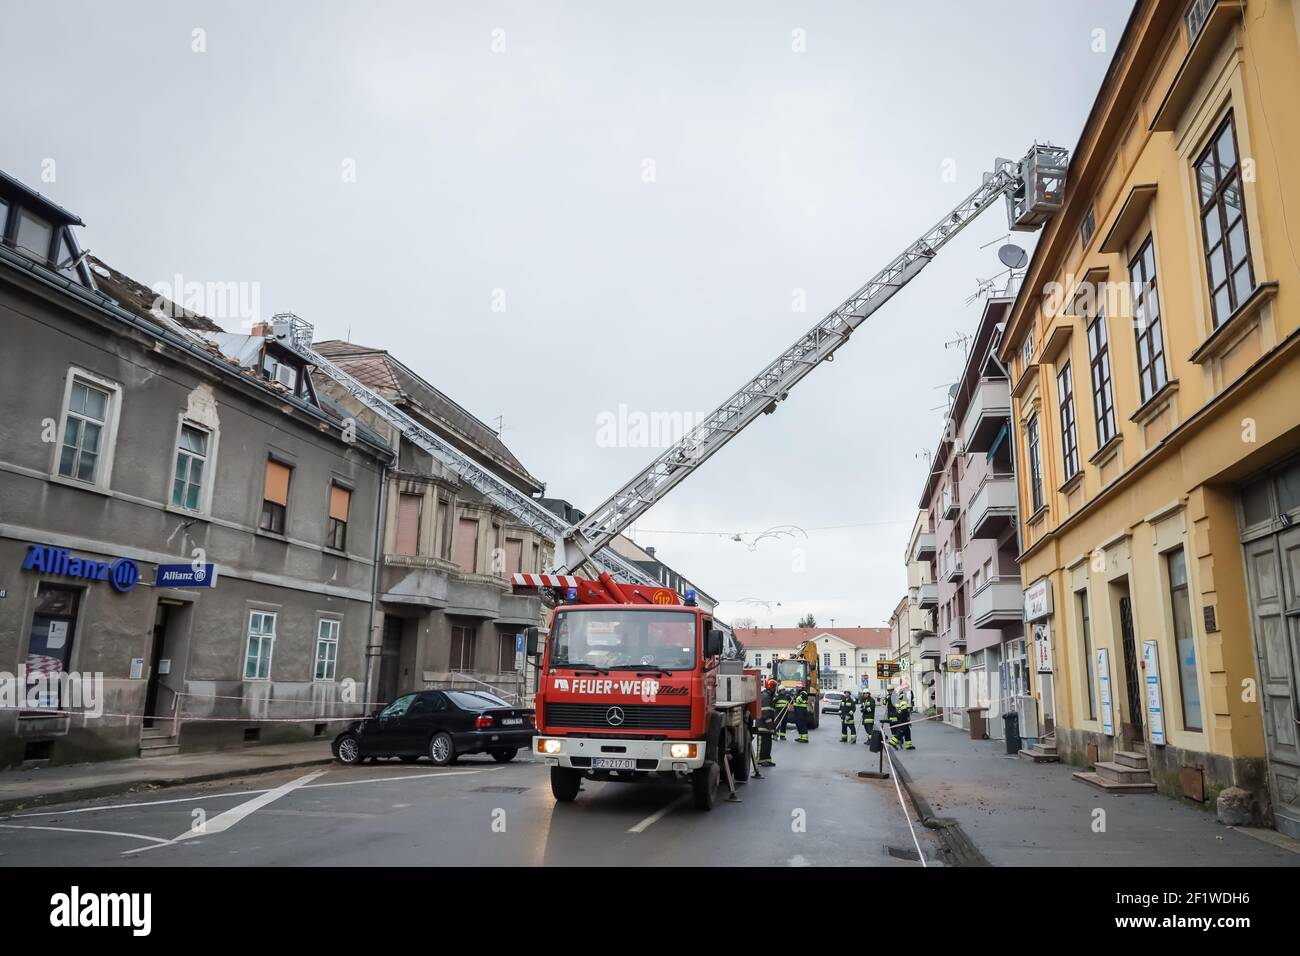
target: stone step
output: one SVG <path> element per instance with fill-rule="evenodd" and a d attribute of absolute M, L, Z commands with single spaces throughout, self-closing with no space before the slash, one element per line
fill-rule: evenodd
<path fill-rule="evenodd" d="M 1104 779 L 1097 773 L 1082 771 L 1071 774 L 1074 778 L 1106 792 L 1121 793 L 1149 793 L 1155 791 L 1155 785 L 1149 782 L 1145 783 L 1118 783 Z"/>
<path fill-rule="evenodd" d="M 141 751 L 168 747 L 178 745 L 176 738 L 171 736 L 150 736 L 146 735 L 141 737 L 140 742 L 140 747 Z"/>
<path fill-rule="evenodd" d="M 1101 778 L 1114 783 L 1123 784 L 1130 784 L 1151 783 L 1151 776 L 1148 770 L 1135 768 L 1112 762 L 1100 762 L 1095 765 L 1094 770 Z"/>
<path fill-rule="evenodd" d="M 171 744 L 148 746 L 142 744 L 139 751 L 139 756 L 143 758 L 147 758 L 167 756 L 178 754 L 180 749 L 178 744 Z"/>
<path fill-rule="evenodd" d="M 1134 751 L 1115 751 L 1115 762 L 1126 767 L 1142 770 L 1147 770 L 1149 767 L 1148 759 L 1146 754 Z"/>
<path fill-rule="evenodd" d="M 150 729 L 142 731 L 141 738 L 142 741 L 146 740 L 165 739 L 169 740 L 173 739 L 175 735 L 167 730 L 157 730 Z"/>
<path fill-rule="evenodd" d="M 1047 750 L 1036 746 L 1028 749 L 1023 749 L 1019 751 L 1018 756 L 1030 759 L 1036 763 L 1054 763 L 1059 762 L 1060 758 L 1055 749 Z"/>

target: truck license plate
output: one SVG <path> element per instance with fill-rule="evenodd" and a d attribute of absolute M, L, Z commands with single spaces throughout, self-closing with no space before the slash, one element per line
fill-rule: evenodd
<path fill-rule="evenodd" d="M 593 769 L 602 769 L 635 770 L 635 760 L 631 758 L 594 757 L 592 761 Z"/>

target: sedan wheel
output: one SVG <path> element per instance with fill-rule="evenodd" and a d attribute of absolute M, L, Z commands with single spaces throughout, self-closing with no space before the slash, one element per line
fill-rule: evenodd
<path fill-rule="evenodd" d="M 435 766 L 445 766 L 449 764 L 455 759 L 454 746 L 451 736 L 445 732 L 439 732 L 430 740 L 430 759 Z"/>
<path fill-rule="evenodd" d="M 496 762 L 503 763 L 511 761 L 518 754 L 518 749 L 511 749 L 509 750 L 497 750 L 491 751 L 491 755 Z"/>
<path fill-rule="evenodd" d="M 348 736 L 339 741 L 336 757 L 342 763 L 348 765 L 356 765 L 362 763 L 362 758 L 358 739 L 353 736 Z"/>

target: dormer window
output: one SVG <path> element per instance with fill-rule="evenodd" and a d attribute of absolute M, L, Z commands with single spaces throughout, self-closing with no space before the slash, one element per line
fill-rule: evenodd
<path fill-rule="evenodd" d="M 39 262 L 48 263 L 49 259 L 53 229 L 49 222 L 24 209 L 19 209 L 14 238 L 14 247 L 21 253 Z"/>
<path fill-rule="evenodd" d="M 0 171 L 0 240 L 5 248 L 58 273 L 66 279 L 93 289 L 93 282 L 72 231 L 72 227 L 81 225 L 81 219 Z"/>

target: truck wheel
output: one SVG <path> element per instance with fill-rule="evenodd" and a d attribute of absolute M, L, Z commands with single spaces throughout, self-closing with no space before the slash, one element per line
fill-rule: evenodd
<path fill-rule="evenodd" d="M 737 783 L 742 783 L 748 781 L 750 774 L 750 750 L 751 732 L 747 721 L 734 735 L 735 739 L 735 746 L 731 753 L 731 767 L 734 778 Z"/>
<path fill-rule="evenodd" d="M 582 778 L 580 773 L 574 769 L 552 766 L 550 772 L 551 787 L 554 798 L 559 802 L 572 802 L 579 793 Z"/>
<path fill-rule="evenodd" d="M 706 811 L 711 810 L 716 802 L 720 778 L 720 769 L 717 762 L 709 762 L 692 773 L 692 785 L 694 806 L 697 810 Z"/>
<path fill-rule="evenodd" d="M 811 729 L 818 729 L 820 722 L 820 704 L 816 707 L 809 708 L 811 709 L 809 725 Z"/>

